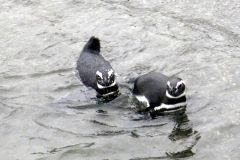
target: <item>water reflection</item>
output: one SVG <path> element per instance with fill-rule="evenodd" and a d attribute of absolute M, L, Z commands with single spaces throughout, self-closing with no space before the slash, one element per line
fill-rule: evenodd
<path fill-rule="evenodd" d="M 173 128 L 171 133 L 168 136 L 169 139 L 174 142 L 179 142 L 183 141 L 188 138 L 193 138 L 193 139 L 192 143 L 188 146 L 187 146 L 185 150 L 174 152 L 167 152 L 166 154 L 169 156 L 177 158 L 182 158 L 191 156 L 195 154 L 192 150 L 193 148 L 197 143 L 200 138 L 200 133 L 199 135 L 198 131 L 193 129 L 193 126 L 186 113 L 182 113 L 184 114 L 180 114 L 172 115 L 172 119 L 175 123 L 174 128 Z"/>
<path fill-rule="evenodd" d="M 168 135 L 168 139 L 172 142 L 170 146 L 166 151 L 165 153 L 167 157 L 178 158 L 185 158 L 193 156 L 195 153 L 193 150 L 193 148 L 197 143 L 201 137 L 199 132 L 193 128 L 193 126 L 186 113 L 178 113 L 180 114 L 164 115 L 159 115 L 155 117 L 154 118 L 154 119 L 158 119 L 169 118 L 174 124 L 174 126 L 172 130 Z M 161 159 L 165 157 L 160 156 L 158 157 L 142 157 L 132 158 L 135 159 Z M 131 136 L 134 138 L 138 138 L 142 135 L 138 135 L 137 130 L 133 130 L 135 131 L 131 132 Z M 145 114 L 145 119 L 147 119 L 147 114 Z M 158 139 L 157 135 L 155 138 L 156 140 Z M 144 119 L 143 117 L 142 120 Z M 163 144 L 164 146 L 164 141 Z"/>
<path fill-rule="evenodd" d="M 138 101 L 134 98 L 133 99 L 133 103 L 138 109 L 136 113 L 138 113 L 137 114 L 133 120 L 136 121 L 153 119 L 162 119 L 166 118 L 170 119 L 170 121 L 174 123 L 174 126 L 170 134 L 168 134 L 168 138 L 173 144 L 174 145 L 178 146 L 179 145 L 181 147 L 171 147 L 173 148 L 169 150 L 171 151 L 166 151 L 166 155 L 172 157 L 176 158 L 180 158 L 189 157 L 194 155 L 193 148 L 197 143 L 200 138 L 200 133 L 196 130 L 193 128 L 193 124 L 192 123 L 189 119 L 187 114 L 186 113 L 187 106 L 174 110 L 166 111 L 168 110 L 155 111 L 152 109 L 146 109 L 146 105 Z M 139 136 L 135 130 L 133 133 L 132 131 L 132 137 L 138 138 Z M 189 141 L 190 139 L 190 143 L 187 144 L 189 145 L 184 145 L 184 143 Z M 180 150 L 178 149 L 174 150 L 174 148 L 184 148 Z M 151 158 L 161 158 L 159 157 L 148 157 Z"/>
<path fill-rule="evenodd" d="M 139 107 L 134 104 L 132 100 L 133 98 L 127 89 L 125 91 L 121 90 L 122 94 L 110 102 L 98 103 L 97 99 L 88 99 L 88 102 L 84 103 L 84 98 L 80 95 L 88 93 L 88 89 L 84 92 L 76 92 L 67 96 L 60 100 L 55 105 L 57 112 L 62 111 L 61 117 L 67 117 L 61 122 L 67 126 L 69 120 L 67 119 L 74 120 L 69 122 L 77 126 L 75 130 L 67 127 L 61 127 L 61 130 L 74 133 L 84 139 L 91 138 L 90 141 L 96 145 L 91 146 L 84 150 L 84 152 L 88 153 L 88 158 L 96 156 L 97 154 L 101 154 L 102 159 L 111 157 L 109 154 L 110 152 L 116 154 L 117 157 L 123 154 L 128 155 L 126 159 L 157 159 L 170 157 L 175 158 L 180 158 L 193 156 L 195 153 L 193 148 L 197 143 L 200 137 L 199 132 L 194 129 L 192 123 L 185 112 L 172 112 L 172 114 L 164 114 L 160 113 L 153 119 L 150 114 L 145 112 L 139 112 Z M 66 148 L 62 151 L 58 150 L 58 156 L 70 156 L 73 154 L 68 152 L 73 148 L 71 146 L 70 148 Z M 83 149 L 73 144 L 74 148 L 74 153 L 81 157 Z M 144 152 L 145 148 L 152 148 L 153 151 Z M 98 147 L 104 149 L 104 153 L 100 152 Z M 107 146 L 111 146 L 111 151 L 104 147 Z M 87 95 L 91 97 L 96 93 L 94 93 Z M 94 151 L 95 155 L 89 154 Z M 89 141 L 84 141 L 84 143 L 90 143 Z M 139 146 L 139 144 L 143 144 L 144 146 Z M 42 122 L 43 124 L 48 122 Z M 74 99 L 77 97 L 78 100 Z M 62 147 L 54 147 L 58 148 Z"/>

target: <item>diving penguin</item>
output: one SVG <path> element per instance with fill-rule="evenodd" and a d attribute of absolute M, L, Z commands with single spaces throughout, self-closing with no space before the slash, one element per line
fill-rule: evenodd
<path fill-rule="evenodd" d="M 137 78 L 134 83 L 133 93 L 137 99 L 139 101 L 145 104 L 148 109 L 154 109 L 154 111 L 168 111 L 175 110 L 183 108 L 185 108 L 187 104 L 187 102 L 185 94 L 185 86 L 184 81 L 180 78 L 175 78 L 177 77 L 170 78 L 160 73 L 148 73 Z"/>
<path fill-rule="evenodd" d="M 119 92 L 118 90 L 118 86 L 116 82 L 115 73 L 109 62 L 104 59 L 100 54 L 100 40 L 97 38 L 92 36 L 89 40 L 85 45 L 77 61 L 77 68 L 76 68 L 82 81 L 86 86 L 90 86 L 91 87 L 97 91 L 97 97 L 105 97 L 117 94 Z"/>

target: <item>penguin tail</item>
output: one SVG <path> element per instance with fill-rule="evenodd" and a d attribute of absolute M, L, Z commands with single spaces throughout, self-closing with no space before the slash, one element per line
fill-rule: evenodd
<path fill-rule="evenodd" d="M 92 36 L 85 45 L 83 49 L 83 53 L 85 51 L 91 50 L 92 51 L 96 51 L 100 52 L 100 40 L 96 37 Z"/>

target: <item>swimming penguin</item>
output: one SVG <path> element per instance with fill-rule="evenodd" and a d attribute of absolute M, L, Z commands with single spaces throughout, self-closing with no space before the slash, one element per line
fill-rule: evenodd
<path fill-rule="evenodd" d="M 185 95 L 185 86 L 184 81 L 180 78 L 170 78 L 160 73 L 148 73 L 137 78 L 134 84 L 133 93 L 137 99 L 141 102 L 145 104 L 148 109 L 154 109 L 154 111 L 168 111 L 175 110 L 183 108 L 185 108 L 187 104 L 187 101 Z"/>
<path fill-rule="evenodd" d="M 91 37 L 87 43 L 85 45 L 77 61 L 77 69 L 79 73 L 79 75 L 83 83 L 87 86 L 89 86 L 93 88 L 98 92 L 97 97 L 106 97 L 112 95 L 114 95 L 118 93 L 118 86 L 116 82 L 115 73 L 109 62 L 104 59 L 100 54 L 100 41 L 99 39 L 95 37 Z"/>

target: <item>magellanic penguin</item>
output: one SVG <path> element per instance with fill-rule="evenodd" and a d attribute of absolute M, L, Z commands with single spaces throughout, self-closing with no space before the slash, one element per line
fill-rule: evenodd
<path fill-rule="evenodd" d="M 95 37 L 91 37 L 87 43 L 85 45 L 77 61 L 77 68 L 76 68 L 83 83 L 87 86 L 89 86 L 93 88 L 98 92 L 97 97 L 106 97 L 118 94 L 118 86 L 116 82 L 115 73 L 109 62 L 104 59 L 100 54 L 100 41 L 99 39 Z"/>
<path fill-rule="evenodd" d="M 187 102 L 185 94 L 185 86 L 184 81 L 180 78 L 170 78 L 160 73 L 148 73 L 137 78 L 134 84 L 133 93 L 138 100 L 139 101 L 145 104 L 147 108 L 152 109 L 154 109 L 154 111 L 171 111 L 183 108 L 186 108 Z"/>

